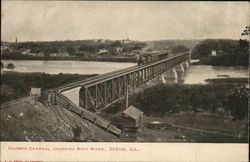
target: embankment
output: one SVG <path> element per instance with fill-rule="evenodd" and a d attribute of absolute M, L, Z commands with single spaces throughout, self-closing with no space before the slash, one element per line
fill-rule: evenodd
<path fill-rule="evenodd" d="M 51 141 L 64 142 L 103 142 L 101 141 L 109 142 L 120 141 L 117 137 L 103 130 L 90 122 L 71 112 L 65 109 L 58 106 L 44 106 L 38 101 L 35 106 L 35 101 L 33 97 L 26 97 L 22 98 L 1 104 L 1 141 L 43 141 L 47 142 Z"/>

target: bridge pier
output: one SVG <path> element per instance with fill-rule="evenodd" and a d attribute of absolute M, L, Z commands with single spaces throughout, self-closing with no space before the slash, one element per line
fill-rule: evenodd
<path fill-rule="evenodd" d="M 176 71 L 182 73 L 186 72 L 185 71 L 184 67 L 182 63 L 180 63 L 180 64 L 176 66 Z"/>
<path fill-rule="evenodd" d="M 165 83 L 177 83 L 178 79 L 178 75 L 176 70 L 177 69 L 173 68 L 169 70 L 162 75 L 162 82 Z"/>
<path fill-rule="evenodd" d="M 189 69 L 189 65 L 188 61 L 185 61 L 183 62 L 178 65 L 177 65 L 173 68 L 169 70 L 163 74 L 162 73 L 161 79 L 163 83 L 182 83 L 184 82 L 185 72 L 188 67 Z"/>
<path fill-rule="evenodd" d="M 187 66 L 185 62 L 182 62 L 184 63 L 179 63 L 181 64 L 177 65 L 177 67 L 178 81 L 176 82 L 180 83 L 184 83 L 185 72 L 187 68 Z"/>
<path fill-rule="evenodd" d="M 189 68 L 189 64 L 188 61 L 185 61 L 183 64 L 183 65 L 185 69 Z"/>

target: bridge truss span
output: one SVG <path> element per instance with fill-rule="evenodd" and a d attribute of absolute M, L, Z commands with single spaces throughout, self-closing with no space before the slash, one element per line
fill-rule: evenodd
<path fill-rule="evenodd" d="M 182 66 L 182 62 L 189 60 L 190 56 L 189 52 L 185 52 L 185 53 L 169 58 L 162 59 L 145 65 L 137 66 L 111 72 L 93 77 L 88 79 L 67 84 L 56 89 L 54 89 L 43 92 L 44 95 L 47 96 L 49 105 L 57 105 L 61 107 L 65 108 L 73 112 L 107 130 L 119 136 L 121 134 L 121 130 L 110 124 L 110 122 L 103 119 L 91 111 L 98 111 L 102 109 L 107 107 L 120 99 L 128 93 L 128 87 L 134 91 L 138 87 L 139 87 L 147 82 L 156 78 L 160 76 L 164 73 L 173 68 L 179 64 Z M 71 100 L 61 93 L 72 89 L 77 87 L 81 87 L 79 94 L 79 106 L 74 104 Z"/>
<path fill-rule="evenodd" d="M 113 72 L 115 73 L 110 73 L 102 75 L 93 79 L 89 79 L 89 80 L 81 84 L 80 96 L 79 105 L 84 108 L 93 111 L 98 111 L 112 104 L 124 96 L 125 96 L 128 90 L 128 86 L 133 92 L 137 88 L 149 81 L 154 79 L 160 76 L 164 73 L 177 65 L 182 63 L 189 59 L 189 52 L 187 52 L 171 58 L 166 58 L 152 63 L 125 69 L 118 71 Z"/>

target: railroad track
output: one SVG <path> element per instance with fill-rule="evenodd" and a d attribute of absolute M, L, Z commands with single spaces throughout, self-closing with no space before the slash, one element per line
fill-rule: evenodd
<path fill-rule="evenodd" d="M 147 64 L 139 66 L 135 66 L 127 68 L 120 70 L 118 70 L 110 72 L 93 77 L 80 81 L 79 81 L 65 85 L 55 89 L 57 92 L 61 93 L 61 92 L 81 86 L 88 85 L 93 83 L 102 81 L 107 80 L 108 80 L 113 77 L 115 77 L 136 71 L 142 69 L 146 67 L 149 67 L 159 63 L 162 62 L 169 60 L 175 59 L 182 55 L 184 55 L 187 53 L 182 53 L 184 54 L 177 55 L 173 57 L 164 59 L 160 61 L 149 63 L 151 64 Z"/>
<path fill-rule="evenodd" d="M 95 82 L 95 81 L 107 78 L 121 73 L 135 69 L 138 66 L 135 66 L 127 68 L 120 70 L 118 70 L 110 72 L 103 74 L 93 77 L 80 81 L 75 82 L 73 83 L 67 84 L 58 88 L 55 89 L 59 92 L 62 92 L 76 87 L 81 86 L 82 86 L 91 82 Z"/>

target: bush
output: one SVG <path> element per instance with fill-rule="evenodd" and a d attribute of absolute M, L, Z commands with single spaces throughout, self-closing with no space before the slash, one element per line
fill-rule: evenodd
<path fill-rule="evenodd" d="M 46 90 L 58 87 L 71 82 L 79 80 L 82 80 L 95 75 L 88 75 L 68 74 L 60 74 L 54 75 L 42 73 L 26 73 L 28 74 L 22 73 L 17 73 L 14 72 L 10 73 L 2 74 L 1 81 L 1 103 L 29 95 L 30 88 L 33 87 L 39 87 L 43 89 L 41 90 Z"/>
<path fill-rule="evenodd" d="M 238 87 L 238 81 L 243 79 L 233 79 L 233 81 L 227 81 L 231 79 L 226 78 L 223 82 L 223 79 L 219 79 L 219 82 L 216 82 L 210 81 L 210 84 L 204 85 L 181 85 L 177 84 L 171 85 L 163 84 L 157 85 L 153 87 L 145 89 L 142 94 L 141 92 L 136 96 L 133 97 L 136 99 L 130 100 L 130 103 L 139 108 L 148 115 L 153 114 L 164 115 L 164 113 L 169 113 L 169 112 L 173 113 L 188 110 L 194 110 L 198 109 L 215 112 L 216 108 L 224 106 L 223 101 L 227 100 L 227 95 L 231 93 L 234 87 Z M 243 84 L 247 84 L 247 79 L 245 79 Z"/>
<path fill-rule="evenodd" d="M 247 118 L 248 112 L 248 103 L 249 93 L 249 89 L 247 88 L 243 85 L 243 86 L 238 87 L 234 89 L 234 92 L 227 97 L 227 101 L 223 103 L 231 112 L 231 113 L 235 120 L 241 120 L 245 118 Z"/>
<path fill-rule="evenodd" d="M 10 63 L 7 65 L 8 70 L 9 69 L 13 69 L 15 67 L 14 64 Z"/>

